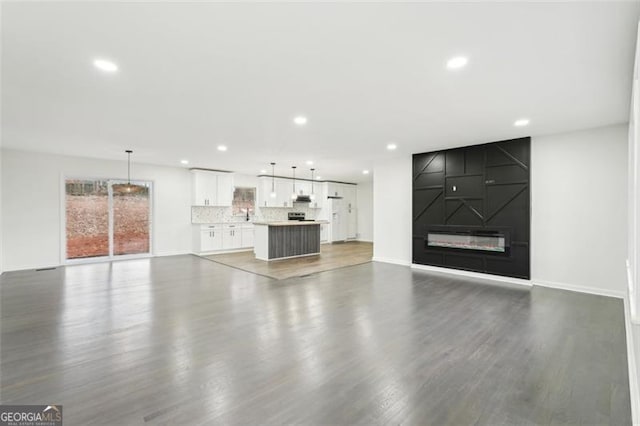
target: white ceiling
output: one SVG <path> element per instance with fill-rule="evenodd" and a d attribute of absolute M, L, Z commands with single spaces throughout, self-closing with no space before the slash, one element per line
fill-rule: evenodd
<path fill-rule="evenodd" d="M 638 2 L 604 2 L 594 3 L 310 3 L 61 3 L 2 3 L 2 141 L 4 147 L 125 160 L 124 149 L 134 149 L 134 161 L 180 166 L 180 159 L 190 159 L 190 166 L 216 168 L 257 174 L 275 160 L 277 174 L 289 174 L 291 164 L 306 170 L 305 160 L 313 159 L 322 178 L 362 182 L 371 178 L 360 173 L 391 156 L 530 135 L 539 135 L 625 122 L 628 118 L 636 27 L 640 13 Z M 95 69 L 91 63 L 96 56 L 112 59 L 121 67 L 119 73 L 109 76 Z M 461 54 L 469 57 L 469 66 L 454 73 L 445 68 L 446 59 Z M 299 113 L 310 118 L 306 127 L 296 127 L 291 120 Z M 529 127 L 514 128 L 513 121 L 524 116 L 532 120 Z M 394 154 L 384 148 L 390 140 L 399 144 Z M 226 154 L 216 150 L 220 143 L 229 145 Z"/>

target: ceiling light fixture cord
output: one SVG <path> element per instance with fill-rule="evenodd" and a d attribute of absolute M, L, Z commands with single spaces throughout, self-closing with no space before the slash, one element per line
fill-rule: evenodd
<path fill-rule="evenodd" d="M 275 162 L 271 162 L 272 170 L 272 193 L 276 192 L 275 191 L 275 176 L 274 167 L 276 163 Z"/>
<path fill-rule="evenodd" d="M 293 172 L 293 194 L 296 194 L 295 183 L 295 172 L 296 166 L 292 166 Z"/>
<path fill-rule="evenodd" d="M 314 194 L 314 173 L 315 169 L 313 168 L 309 169 L 311 170 L 311 174 L 312 188 L 311 194 Z"/>
<path fill-rule="evenodd" d="M 130 174 L 131 168 L 131 155 L 133 151 L 131 150 L 126 150 L 125 152 L 127 153 L 128 157 L 128 181 L 127 183 L 129 187 L 131 186 L 131 182 L 130 178 L 131 172 Z"/>

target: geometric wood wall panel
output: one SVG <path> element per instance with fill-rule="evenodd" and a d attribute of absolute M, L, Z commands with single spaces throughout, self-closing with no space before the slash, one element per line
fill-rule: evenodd
<path fill-rule="evenodd" d="M 413 155 L 413 263 L 445 267 L 530 279 L 530 138 L 523 138 L 434 152 Z M 461 236 L 467 241 L 483 241 L 486 236 L 504 238 L 505 251 L 490 251 L 483 245 L 479 248 L 464 242 L 457 246 L 438 247 L 427 244 L 428 235 L 433 233 Z"/>

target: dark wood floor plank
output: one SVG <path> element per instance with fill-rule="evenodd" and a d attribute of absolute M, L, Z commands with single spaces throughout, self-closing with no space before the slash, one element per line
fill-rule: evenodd
<path fill-rule="evenodd" d="M 4 404 L 63 403 L 66 425 L 103 424 L 453 424 L 631 424 L 623 310 L 621 300 L 537 287 L 529 289 L 419 271 L 376 262 L 278 281 L 191 256 L 172 257 L 75 266 L 48 271 L 7 273 L 0 276 L 0 402 Z"/>

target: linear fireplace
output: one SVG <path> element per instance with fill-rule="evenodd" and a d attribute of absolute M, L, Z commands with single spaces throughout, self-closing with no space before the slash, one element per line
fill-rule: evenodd
<path fill-rule="evenodd" d="M 498 253 L 506 253 L 508 249 L 507 239 L 504 233 L 481 230 L 483 231 L 466 230 L 468 231 L 444 232 L 428 232 L 426 239 L 426 248 L 443 248 L 482 251 Z"/>
<path fill-rule="evenodd" d="M 417 154 L 413 154 L 412 217 L 412 263 L 492 274 L 524 279 L 530 279 L 530 137 Z"/>

